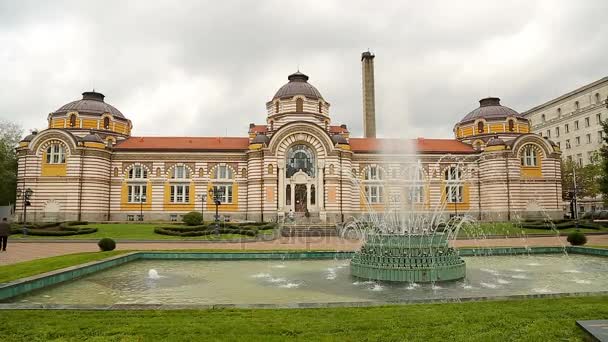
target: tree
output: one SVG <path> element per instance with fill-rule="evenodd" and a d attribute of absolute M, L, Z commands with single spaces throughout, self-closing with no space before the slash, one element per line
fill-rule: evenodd
<path fill-rule="evenodd" d="M 23 134 L 23 130 L 18 124 L 2 120 L 0 120 L 0 205 L 5 205 L 14 204 L 16 200 L 17 176 L 17 158 L 15 149 L 20 141 Z"/>
<path fill-rule="evenodd" d="M 571 199 L 574 189 L 574 179 L 573 174 L 576 170 L 577 198 L 590 197 L 597 197 L 600 193 L 600 188 L 598 180 L 602 177 L 602 164 L 594 157 L 590 163 L 582 167 L 577 163 L 570 161 L 562 161 L 562 184 L 563 198 Z"/>
<path fill-rule="evenodd" d="M 601 122 L 603 130 L 603 142 L 602 146 L 600 150 L 601 168 L 601 175 L 599 178 L 599 188 L 605 202 L 608 202 L 608 119 Z"/>

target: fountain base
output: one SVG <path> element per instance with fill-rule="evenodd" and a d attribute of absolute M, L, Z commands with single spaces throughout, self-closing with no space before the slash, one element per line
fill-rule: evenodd
<path fill-rule="evenodd" d="M 360 251 L 355 254 L 351 261 L 351 275 L 361 278 L 385 281 L 406 282 L 431 282 L 455 280 L 464 278 L 466 274 L 466 268 L 464 260 L 459 256 L 454 248 L 448 246 L 448 236 L 443 233 L 436 233 L 432 235 L 413 234 L 409 235 L 393 235 L 389 234 L 375 235 L 370 235 Z"/>

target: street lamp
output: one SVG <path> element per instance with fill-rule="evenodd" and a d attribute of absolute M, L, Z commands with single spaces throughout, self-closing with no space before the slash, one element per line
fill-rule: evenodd
<path fill-rule="evenodd" d="M 219 214 L 218 212 L 220 204 L 221 206 L 221 201 L 219 200 L 219 196 L 220 194 L 217 188 L 213 188 L 209 189 L 209 194 L 213 200 L 215 205 L 215 234 L 219 236 Z"/>
<path fill-rule="evenodd" d="M 143 204 L 146 200 L 146 195 L 136 195 L 136 202 L 137 200 L 140 204 L 140 214 L 138 218 L 138 221 L 143 221 Z"/>
<path fill-rule="evenodd" d="M 206 200 L 206 194 L 204 193 L 197 195 L 197 199 L 198 197 L 201 201 L 201 214 L 203 218 L 203 223 L 204 221 L 204 207 Z"/>
<path fill-rule="evenodd" d="M 17 198 L 23 198 L 23 221 L 24 225 L 27 222 L 26 217 L 27 211 L 27 207 L 32 205 L 31 204 L 30 199 L 34 191 L 30 188 L 24 189 L 26 188 L 20 188 L 22 189 L 17 189 Z"/>

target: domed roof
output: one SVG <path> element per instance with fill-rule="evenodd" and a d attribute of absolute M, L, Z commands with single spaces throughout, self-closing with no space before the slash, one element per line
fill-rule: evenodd
<path fill-rule="evenodd" d="M 486 147 L 493 146 L 498 146 L 505 145 L 505 144 L 504 140 L 501 139 L 496 136 L 487 141 Z"/>
<path fill-rule="evenodd" d="M 21 142 L 31 142 L 33 139 L 38 133 L 37 131 L 32 131 L 31 134 L 28 135 L 21 140 Z"/>
<path fill-rule="evenodd" d="M 487 119 L 500 118 L 505 118 L 510 116 L 523 117 L 523 115 L 508 107 L 500 105 L 500 99 L 496 97 L 489 97 L 480 100 L 480 107 L 472 111 L 465 116 L 460 122 L 461 123 L 472 121 L 481 118 Z"/>
<path fill-rule="evenodd" d="M 100 143 L 104 143 L 104 141 L 96 134 L 92 132 L 90 132 L 90 133 L 82 138 L 82 141 L 87 142 L 93 142 Z"/>
<path fill-rule="evenodd" d="M 334 144 L 348 144 L 348 142 L 342 135 L 338 134 L 335 134 L 331 136 L 331 139 Z"/>
<path fill-rule="evenodd" d="M 270 140 L 270 138 L 264 134 L 259 134 L 255 136 L 251 143 L 254 144 L 268 144 L 268 143 Z"/>
<path fill-rule="evenodd" d="M 104 95 L 94 91 L 82 93 L 83 97 L 81 100 L 74 101 L 64 105 L 51 114 L 64 114 L 71 111 L 76 111 L 80 113 L 100 114 L 109 113 L 116 117 L 125 119 L 124 115 L 120 111 L 110 104 L 104 102 Z"/>
<path fill-rule="evenodd" d="M 277 98 L 289 98 L 298 95 L 302 95 L 308 98 L 315 99 L 323 99 L 323 98 L 319 91 L 312 85 L 307 82 L 309 78 L 308 76 L 298 71 L 288 76 L 289 82 L 282 86 L 276 93 L 273 98 L 273 100 Z"/>

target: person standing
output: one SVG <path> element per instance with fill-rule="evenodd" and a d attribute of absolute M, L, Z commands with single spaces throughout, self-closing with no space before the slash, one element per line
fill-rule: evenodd
<path fill-rule="evenodd" d="M 8 240 L 8 236 L 10 233 L 10 226 L 8 222 L 6 217 L 4 217 L 0 223 L 0 246 L 2 250 L 2 251 L 6 251 L 7 244 Z"/>

